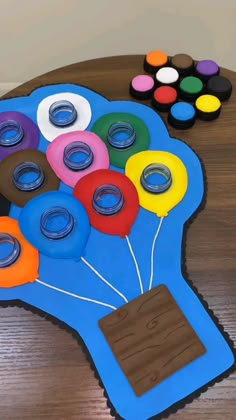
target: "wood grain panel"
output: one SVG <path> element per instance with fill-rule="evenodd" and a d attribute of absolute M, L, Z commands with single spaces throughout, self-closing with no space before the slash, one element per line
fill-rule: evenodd
<path fill-rule="evenodd" d="M 183 314 L 166 286 L 162 285 L 142 295 L 99 321 L 100 326 L 117 360 L 125 374 L 137 396 L 141 396 L 177 371 L 195 360 L 206 352 L 205 348 Z"/>

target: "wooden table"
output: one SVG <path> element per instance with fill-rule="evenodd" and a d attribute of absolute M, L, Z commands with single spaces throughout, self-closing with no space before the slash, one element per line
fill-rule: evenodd
<path fill-rule="evenodd" d="M 69 419 L 90 420 L 107 420 L 111 418 L 102 390 L 99 386 L 80 347 L 70 334 L 39 317 L 21 308 L 0 308 L 0 420 L 15 419 L 19 420 L 30 419 L 65 420 Z M 200 156 L 204 165 L 207 177 L 207 200 L 205 209 L 200 213 L 188 229 L 187 235 L 186 259 L 189 276 L 208 302 L 232 339 L 236 341 L 236 73 L 223 69 L 222 74 L 230 78 L 234 85 L 234 92 L 229 102 L 223 105 L 222 115 L 217 121 L 210 123 L 198 121 L 192 130 L 180 132 L 170 128 L 170 133 L 186 141 Z M 113 100 L 122 99 L 129 99 L 128 88 L 131 77 L 142 71 L 143 56 L 121 56 L 94 60 L 68 66 L 43 75 L 21 86 L 7 94 L 4 98 L 26 95 L 36 88 L 47 84 L 66 83 L 75 83 L 87 86 Z M 175 419 L 190 420 L 236 420 L 236 373 L 227 379 L 210 389 L 198 399 L 171 417 Z"/>

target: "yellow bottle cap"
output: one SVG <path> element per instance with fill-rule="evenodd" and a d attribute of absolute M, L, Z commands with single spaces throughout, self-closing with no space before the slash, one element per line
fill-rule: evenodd
<path fill-rule="evenodd" d="M 215 96 L 206 94 L 201 96 L 197 99 L 195 104 L 197 109 L 202 112 L 205 113 L 213 113 L 219 110 L 221 106 L 221 103 L 219 99 Z"/>

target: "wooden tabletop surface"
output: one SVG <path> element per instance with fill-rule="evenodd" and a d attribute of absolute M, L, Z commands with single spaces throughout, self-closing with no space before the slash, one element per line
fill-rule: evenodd
<path fill-rule="evenodd" d="M 0 308 L 0 419 L 35 420 L 39 419 L 56 420 L 74 419 L 85 420 L 110 420 L 111 416 L 101 389 L 80 347 L 70 334 L 36 315 L 19 308 Z M 187 231 L 186 261 L 189 277 L 207 301 L 231 337 L 236 343 L 236 73 L 222 69 L 222 74 L 230 78 L 234 86 L 233 96 L 223 107 L 221 117 L 213 122 L 197 122 L 191 130 L 179 131 L 169 128 L 171 135 L 181 138 L 189 144 L 201 158 L 207 175 L 207 200 L 205 209 L 200 212 Z M 131 78 L 142 71 L 143 56 L 123 56 L 93 60 L 64 67 L 41 76 L 15 89 L 3 97 L 22 96 L 43 85 L 61 83 L 77 83 L 91 88 L 112 100 L 129 99 L 128 87 Z M 236 420 L 236 374 L 232 374 L 229 378 L 214 386 L 199 398 L 170 417 L 176 420 Z"/>

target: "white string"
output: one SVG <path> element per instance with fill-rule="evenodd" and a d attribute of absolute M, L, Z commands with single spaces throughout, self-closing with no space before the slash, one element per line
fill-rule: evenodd
<path fill-rule="evenodd" d="M 151 290 L 153 281 L 154 271 L 154 253 L 155 249 L 156 241 L 160 232 L 162 224 L 164 217 L 161 217 L 157 230 L 155 236 L 153 240 L 151 254 L 151 271 L 150 275 L 149 290 Z"/>
<path fill-rule="evenodd" d="M 128 303 L 128 301 L 126 297 L 110 283 L 90 264 L 87 260 L 82 257 L 81 258 L 81 259 L 96 275 L 109 287 L 116 293 L 127 303 Z"/>
<path fill-rule="evenodd" d="M 136 269 L 139 281 L 141 292 L 142 295 L 144 292 L 143 287 L 142 280 L 139 268 L 136 257 L 135 256 L 132 246 L 128 237 L 127 235 L 126 238 L 130 252 L 132 256 Z"/>
<path fill-rule="evenodd" d="M 117 308 L 113 306 L 100 301 L 95 300 L 81 296 L 74 294 L 56 287 L 46 283 L 38 279 L 35 280 L 35 281 L 40 284 L 54 290 L 64 294 L 75 298 L 93 303 L 110 308 L 114 310 L 118 309 Z"/>

